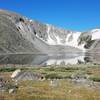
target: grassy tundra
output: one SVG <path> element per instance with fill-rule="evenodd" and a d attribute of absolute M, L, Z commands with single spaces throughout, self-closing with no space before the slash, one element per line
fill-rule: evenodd
<path fill-rule="evenodd" d="M 67 66 L 62 65 L 58 66 L 54 65 L 50 66 L 42 66 L 40 67 L 28 65 L 6 65 L 0 66 L 0 76 L 4 76 L 4 80 L 9 80 L 9 84 L 14 84 L 13 80 L 10 77 L 13 71 L 17 69 L 21 69 L 23 71 L 29 71 L 37 73 L 40 73 L 45 76 L 45 80 L 29 80 L 19 81 L 17 85 L 17 90 L 12 93 L 8 93 L 7 91 L 3 92 L 0 93 L 0 100 L 100 100 L 100 79 L 100 65 L 98 64 L 83 64 L 79 65 L 65 65 Z M 88 80 L 88 82 L 81 84 L 80 82 L 79 84 L 75 81 L 74 83 L 73 80 L 77 80 L 77 78 L 80 79 L 84 79 Z M 91 86 L 91 80 L 93 84 Z M 96 85 L 94 84 L 95 82 L 96 84 Z M 55 81 L 52 81 L 53 80 Z"/>

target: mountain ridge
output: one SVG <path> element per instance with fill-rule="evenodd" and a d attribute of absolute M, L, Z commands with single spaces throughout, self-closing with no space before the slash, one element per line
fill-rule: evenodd
<path fill-rule="evenodd" d="M 100 34 L 99 36 L 100 29 L 95 29 L 85 32 L 79 32 L 68 30 L 64 30 L 66 29 L 56 27 L 52 25 L 41 23 L 41 22 L 29 19 L 19 14 L 8 11 L 2 10 L 0 10 L 0 53 L 17 53 L 24 52 L 22 53 L 28 52 L 41 53 L 55 53 L 72 52 L 83 52 L 90 51 L 88 52 L 95 51 L 94 48 L 95 46 L 97 50 L 98 48 L 97 44 L 99 44 L 99 40 Z"/>

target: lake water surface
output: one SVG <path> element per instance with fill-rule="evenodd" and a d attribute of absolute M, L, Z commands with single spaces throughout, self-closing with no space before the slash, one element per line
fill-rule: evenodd
<path fill-rule="evenodd" d="M 89 54 L 91 53 L 84 53 L 86 54 L 82 53 L 64 53 L 62 54 L 47 54 L 49 55 L 45 54 L 12 54 L 4 55 L 0 55 L 0 64 L 24 64 L 39 65 L 52 65 L 52 64 L 57 65 L 64 64 L 62 65 L 73 64 L 77 64 L 91 62 L 100 62 L 100 54 L 95 54 L 97 53 L 93 54 L 95 53 Z"/>

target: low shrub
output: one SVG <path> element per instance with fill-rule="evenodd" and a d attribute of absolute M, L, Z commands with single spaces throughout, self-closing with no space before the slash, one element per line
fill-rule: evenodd
<path fill-rule="evenodd" d="M 47 79 L 62 79 L 63 77 L 55 73 L 50 73 L 52 74 L 48 74 L 44 77 Z"/>
<path fill-rule="evenodd" d="M 0 72 L 11 72 L 16 70 L 16 68 L 0 68 Z"/>
<path fill-rule="evenodd" d="M 88 79 L 95 81 L 96 82 L 100 82 L 100 76 L 92 76 Z"/>

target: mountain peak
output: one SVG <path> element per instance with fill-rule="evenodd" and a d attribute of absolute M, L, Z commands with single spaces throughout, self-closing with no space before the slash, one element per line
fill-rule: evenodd
<path fill-rule="evenodd" d="M 94 36 L 96 35 L 94 34 L 100 34 L 99 33 L 100 31 L 97 33 L 98 32 L 96 31 L 100 29 L 95 29 L 92 30 L 84 33 L 87 35 L 83 35 L 83 33 L 82 32 L 78 32 L 69 30 L 64 30 L 66 29 L 56 27 L 52 25 L 42 23 L 38 21 L 27 19 L 29 18 L 24 17 L 19 14 L 9 11 L 0 9 L 1 15 L 3 14 L 3 16 L 0 16 L 0 32 L 1 30 L 0 37 L 0 48 L 1 52 L 7 52 L 5 53 L 14 52 L 32 52 L 51 53 L 68 52 L 82 52 L 87 50 L 88 49 L 92 48 L 96 46 L 97 42 L 93 40 L 99 39 L 100 37 L 100 35 Z M 92 32 L 93 34 L 91 34 Z M 96 37 L 98 36 L 98 38 Z M 87 33 L 89 34 L 86 34 Z"/>

